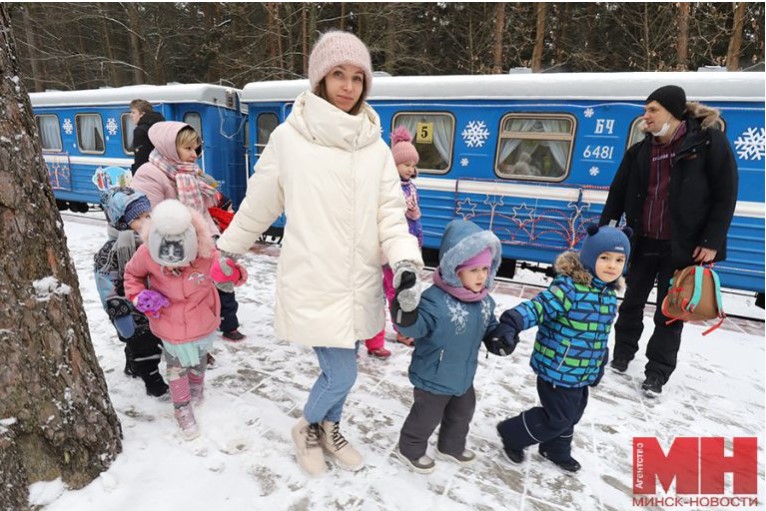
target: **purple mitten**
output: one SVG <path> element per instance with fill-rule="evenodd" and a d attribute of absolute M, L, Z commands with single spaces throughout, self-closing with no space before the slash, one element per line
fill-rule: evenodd
<path fill-rule="evenodd" d="M 134 300 L 135 308 L 150 317 L 159 318 L 161 308 L 169 306 L 170 304 L 169 300 L 159 292 L 152 290 L 143 290 L 138 294 Z"/>

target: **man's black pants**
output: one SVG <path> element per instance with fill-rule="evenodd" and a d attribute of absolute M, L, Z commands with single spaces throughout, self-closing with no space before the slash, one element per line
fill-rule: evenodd
<path fill-rule="evenodd" d="M 672 263 L 670 241 L 639 238 L 631 258 L 626 280 L 627 288 L 615 326 L 615 345 L 612 359 L 621 358 L 631 361 L 639 348 L 639 342 L 644 326 L 643 321 L 645 304 L 656 280 L 657 284 L 657 305 L 654 317 L 654 331 L 648 342 L 646 353 L 648 360 L 645 369 L 646 376 L 654 375 L 659 376 L 664 385 L 676 368 L 678 351 L 680 347 L 683 324 L 680 320 L 667 325 L 668 318 L 662 314 L 661 305 L 668 291 L 671 279 L 676 268 Z"/>

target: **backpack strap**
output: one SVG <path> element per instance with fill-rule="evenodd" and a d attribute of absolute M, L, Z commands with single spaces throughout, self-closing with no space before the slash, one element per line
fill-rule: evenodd
<path fill-rule="evenodd" d="M 698 266 L 693 268 L 692 271 L 694 278 L 694 290 L 688 304 L 684 304 L 684 309 L 692 313 L 696 307 L 699 303 L 701 298 L 703 285 L 703 280 L 704 272 L 708 270 Z"/>
<path fill-rule="evenodd" d="M 723 322 L 726 318 L 726 316 L 722 309 L 722 298 L 720 290 L 720 281 L 718 276 L 716 272 L 711 268 L 705 268 L 705 271 L 709 271 L 713 280 L 714 284 L 714 288 L 716 303 L 716 307 L 718 311 L 718 317 L 720 318 L 718 322 L 701 334 L 704 336 L 710 333 L 720 327 Z"/>

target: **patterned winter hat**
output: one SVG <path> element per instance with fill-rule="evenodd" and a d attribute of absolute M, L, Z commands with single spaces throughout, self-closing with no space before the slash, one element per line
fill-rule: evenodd
<path fill-rule="evenodd" d="M 336 66 L 346 64 L 354 65 L 362 69 L 365 77 L 365 81 L 361 99 L 365 100 L 372 86 L 372 67 L 370 54 L 363 42 L 351 33 L 343 31 L 328 31 L 321 36 L 316 43 L 310 55 L 308 73 L 311 90 L 316 91 L 321 80 Z"/>
<path fill-rule="evenodd" d="M 419 161 L 419 155 L 415 146 L 411 143 L 412 139 L 411 133 L 403 126 L 399 126 L 391 132 L 392 146 L 392 151 L 396 165 L 403 163 L 412 163 L 417 164 Z"/>
<path fill-rule="evenodd" d="M 625 254 L 626 262 L 624 271 L 627 271 L 627 262 L 630 256 L 631 247 L 630 242 L 630 238 L 632 231 L 628 226 L 621 230 L 615 227 L 591 225 L 586 229 L 588 234 L 584 241 L 580 254 L 580 259 L 583 265 L 592 275 L 596 275 L 595 268 L 596 262 L 599 256 L 605 252 L 613 252 Z"/>
<path fill-rule="evenodd" d="M 142 193 L 130 188 L 125 187 L 121 188 L 110 188 L 101 198 L 101 205 L 104 210 L 110 225 L 119 231 L 130 230 L 130 223 L 143 214 L 151 211 L 151 205 L 149 199 Z"/>
<path fill-rule="evenodd" d="M 152 221 L 148 239 L 148 247 L 152 258 L 157 264 L 167 267 L 179 267 L 189 265 L 197 256 L 197 236 L 192 220 L 192 212 L 178 200 L 169 199 L 160 203 L 152 212 Z"/>

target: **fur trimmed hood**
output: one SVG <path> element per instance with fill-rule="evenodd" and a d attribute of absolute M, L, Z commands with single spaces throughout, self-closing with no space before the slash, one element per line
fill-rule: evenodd
<path fill-rule="evenodd" d="M 578 253 L 570 251 L 559 254 L 554 263 L 554 268 L 557 274 L 569 276 L 575 283 L 584 285 L 591 287 L 593 283 L 594 277 L 591 273 L 586 270 L 581 261 Z M 624 280 L 622 276 L 615 281 L 605 285 L 618 291 L 624 288 Z"/>
<path fill-rule="evenodd" d="M 462 288 L 463 286 L 457 274 L 457 267 L 466 261 L 488 248 L 492 254 L 492 261 L 487 281 L 486 287 L 490 289 L 500 265 L 502 256 L 502 249 L 500 241 L 495 234 L 490 231 L 484 230 L 472 222 L 465 220 L 453 220 L 447 226 L 443 235 L 439 253 L 439 265 L 441 276 L 446 283 L 455 288 Z"/>

